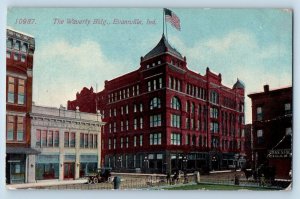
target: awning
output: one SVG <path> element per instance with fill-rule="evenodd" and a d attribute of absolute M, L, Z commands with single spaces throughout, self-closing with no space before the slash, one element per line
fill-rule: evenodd
<path fill-rule="evenodd" d="M 37 154 L 42 153 L 36 150 L 31 148 L 19 147 L 6 147 L 6 153 L 9 154 Z"/>

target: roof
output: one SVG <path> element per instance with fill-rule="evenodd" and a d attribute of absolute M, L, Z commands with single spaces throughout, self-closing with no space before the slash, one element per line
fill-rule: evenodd
<path fill-rule="evenodd" d="M 170 45 L 164 35 L 165 34 L 163 34 L 161 39 L 157 45 L 149 52 L 144 56 L 144 59 L 148 59 L 156 56 L 163 53 L 168 52 L 172 54 L 181 59 L 183 59 L 182 55 L 174 48 Z"/>
<path fill-rule="evenodd" d="M 235 89 L 236 88 L 240 89 L 239 88 L 241 89 L 245 89 L 245 86 L 243 82 L 238 79 L 237 78 L 237 82 L 234 84 L 233 88 Z"/>
<path fill-rule="evenodd" d="M 19 147 L 6 147 L 6 153 L 9 154 L 39 154 L 40 152 L 36 150 L 31 148 Z"/>

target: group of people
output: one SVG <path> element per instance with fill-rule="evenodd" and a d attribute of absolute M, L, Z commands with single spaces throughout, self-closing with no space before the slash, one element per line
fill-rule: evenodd
<path fill-rule="evenodd" d="M 172 177 L 170 173 L 171 172 L 168 172 L 166 177 L 168 185 L 169 184 L 174 184 L 179 182 L 182 175 L 183 174 L 184 179 L 184 183 L 188 183 L 188 179 L 187 172 L 185 171 L 183 172 L 179 170 L 176 170 L 173 175 Z"/>

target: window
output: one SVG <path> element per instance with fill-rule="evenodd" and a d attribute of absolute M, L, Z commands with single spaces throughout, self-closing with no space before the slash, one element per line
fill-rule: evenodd
<path fill-rule="evenodd" d="M 113 149 L 116 149 L 116 138 L 114 138 L 113 141 Z"/>
<path fill-rule="evenodd" d="M 180 110 L 181 109 L 180 102 L 179 98 L 175 97 L 174 96 L 171 100 L 171 108 L 178 110 Z"/>
<path fill-rule="evenodd" d="M 149 80 L 148 85 L 148 92 L 152 91 L 151 90 L 151 82 Z"/>
<path fill-rule="evenodd" d="M 46 147 L 47 145 L 47 131 L 43 130 L 41 132 L 40 139 L 41 145 L 40 143 L 41 147 Z"/>
<path fill-rule="evenodd" d="M 82 133 L 80 133 L 80 148 L 84 148 L 84 134 Z"/>
<path fill-rule="evenodd" d="M 26 58 L 26 55 L 22 54 L 21 57 L 21 62 L 25 62 Z"/>
<path fill-rule="evenodd" d="M 7 140 L 9 141 L 14 140 L 14 116 L 7 116 Z"/>
<path fill-rule="evenodd" d="M 138 146 L 137 145 L 137 136 L 134 136 L 134 147 Z"/>
<path fill-rule="evenodd" d="M 75 132 L 71 132 L 70 135 L 70 147 L 75 147 L 75 143 L 76 145 L 75 140 Z"/>
<path fill-rule="evenodd" d="M 93 144 L 93 148 L 98 148 L 98 136 L 96 135 L 94 135 Z"/>
<path fill-rule="evenodd" d="M 140 139 L 139 140 L 140 146 L 143 146 L 143 135 L 140 135 Z"/>
<path fill-rule="evenodd" d="M 14 60 L 17 61 L 19 60 L 19 53 L 16 53 L 15 51 L 14 56 Z"/>
<path fill-rule="evenodd" d="M 262 113 L 262 107 L 257 107 L 257 116 L 256 114 L 257 118 L 257 121 L 261 121 L 263 116 Z"/>
<path fill-rule="evenodd" d="M 188 134 L 187 133 L 185 143 L 186 145 L 190 145 L 190 135 Z"/>
<path fill-rule="evenodd" d="M 133 86 L 132 89 L 132 95 L 135 96 L 135 86 Z"/>
<path fill-rule="evenodd" d="M 65 132 L 64 135 L 64 147 L 69 147 L 69 132 Z"/>
<path fill-rule="evenodd" d="M 24 104 L 25 100 L 25 80 L 21 79 L 19 79 L 18 82 L 18 104 Z"/>
<path fill-rule="evenodd" d="M 137 95 L 139 95 L 139 85 L 137 85 L 136 88 Z"/>
<path fill-rule="evenodd" d="M 113 132 L 112 131 L 112 124 L 110 122 L 109 127 L 109 133 Z"/>
<path fill-rule="evenodd" d="M 115 134 L 116 130 L 116 122 L 114 122 L 113 125 L 113 131 Z"/>
<path fill-rule="evenodd" d="M 123 126 L 124 124 L 122 120 L 120 125 L 121 127 L 120 126 L 121 129 L 121 133 L 124 129 Z"/>
<path fill-rule="evenodd" d="M 137 107 L 135 103 L 134 105 L 134 113 L 138 112 L 137 111 Z"/>
<path fill-rule="evenodd" d="M 20 41 L 16 41 L 16 42 L 14 46 L 15 51 L 16 50 L 20 50 Z"/>
<path fill-rule="evenodd" d="M 124 141 L 122 136 L 120 139 L 120 148 L 123 148 Z"/>
<path fill-rule="evenodd" d="M 13 39 L 10 38 L 6 40 L 6 42 L 7 48 L 8 48 L 12 49 L 13 45 Z"/>
<path fill-rule="evenodd" d="M 152 110 L 156 108 L 161 108 L 161 102 L 159 98 L 155 97 L 151 100 L 150 105 L 150 110 Z"/>
<path fill-rule="evenodd" d="M 156 127 L 161 126 L 161 115 L 151 115 L 150 118 L 150 127 Z"/>
<path fill-rule="evenodd" d="M 129 110 L 129 106 L 127 104 L 126 106 L 126 114 L 128 114 Z"/>
<path fill-rule="evenodd" d="M 129 137 L 126 137 L 126 148 L 130 147 L 129 146 Z"/>
<path fill-rule="evenodd" d="M 264 143 L 263 132 L 263 130 L 259 129 L 261 130 L 257 130 L 257 143 L 260 144 Z"/>
<path fill-rule="evenodd" d="M 181 124 L 181 119 L 180 115 L 177 115 L 171 114 L 171 127 L 173 127 L 180 128 Z"/>
<path fill-rule="evenodd" d="M 108 142 L 108 149 L 111 149 L 111 139 L 109 139 Z"/>
<path fill-rule="evenodd" d="M 84 144 L 85 148 L 88 148 L 88 134 L 85 134 L 84 140 Z"/>
<path fill-rule="evenodd" d="M 154 90 L 158 89 L 156 87 L 156 80 L 154 78 L 153 83 L 153 90 Z"/>
<path fill-rule="evenodd" d="M 141 116 L 140 121 L 140 129 L 143 129 L 143 118 Z"/>
<path fill-rule="evenodd" d="M 135 117 L 134 122 L 134 130 L 138 129 L 137 128 L 137 119 Z"/>
<path fill-rule="evenodd" d="M 161 145 L 161 133 L 151 133 L 150 136 L 150 145 Z"/>
<path fill-rule="evenodd" d="M 114 108 L 114 116 L 116 116 L 116 108 Z"/>
<path fill-rule="evenodd" d="M 191 113 L 194 114 L 195 110 L 195 105 L 192 101 L 191 106 Z"/>
<path fill-rule="evenodd" d="M 162 86 L 162 78 L 159 78 L 159 87 L 161 90 Z"/>
<path fill-rule="evenodd" d="M 59 133 L 60 132 L 56 131 L 54 133 L 54 147 L 58 147 L 59 145 Z"/>
<path fill-rule="evenodd" d="M 291 104 L 290 103 L 286 103 L 285 106 L 285 114 L 291 114 Z"/>
<path fill-rule="evenodd" d="M 14 103 L 15 99 L 14 101 L 15 94 L 14 96 L 15 90 L 15 78 L 11 77 L 8 77 L 8 102 L 10 103 Z"/>
<path fill-rule="evenodd" d="M 47 146 L 49 147 L 53 147 L 53 131 L 48 131 L 47 136 Z"/>
<path fill-rule="evenodd" d="M 211 91 L 210 94 L 210 102 L 216 104 L 218 104 L 219 103 L 218 94 L 217 92 L 213 91 Z"/>
<path fill-rule="evenodd" d="M 6 51 L 6 58 L 10 58 L 11 56 L 11 52 L 10 51 Z"/>
<path fill-rule="evenodd" d="M 127 90 L 127 99 L 130 95 L 129 91 L 130 92 L 129 88 L 128 87 Z"/>
<path fill-rule="evenodd" d="M 27 53 L 28 49 L 28 44 L 24 43 L 23 44 L 21 50 L 23 52 Z"/>
<path fill-rule="evenodd" d="M 126 120 L 126 131 L 130 130 L 129 129 L 129 122 L 130 121 Z"/>
<path fill-rule="evenodd" d="M 217 119 L 218 117 L 218 109 L 216 108 L 210 108 L 210 117 L 213 118 Z"/>
<path fill-rule="evenodd" d="M 140 112 L 143 112 L 143 104 L 141 102 L 140 107 Z"/>
<path fill-rule="evenodd" d="M 186 129 L 190 129 L 190 119 L 188 118 L 186 118 Z"/>
<path fill-rule="evenodd" d="M 211 122 L 210 125 L 210 129 L 211 133 L 218 133 L 219 129 L 219 126 L 217 122 Z"/>
<path fill-rule="evenodd" d="M 171 145 L 181 145 L 181 134 L 179 133 L 171 133 Z"/>
<path fill-rule="evenodd" d="M 121 108 L 121 115 L 125 114 L 124 113 L 123 106 L 121 106 L 120 110 Z"/>
<path fill-rule="evenodd" d="M 17 123 L 18 121 L 17 126 L 17 141 L 24 141 L 24 117 L 17 117 Z"/>

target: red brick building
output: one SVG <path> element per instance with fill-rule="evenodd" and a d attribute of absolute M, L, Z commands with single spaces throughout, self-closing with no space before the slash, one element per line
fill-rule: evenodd
<path fill-rule="evenodd" d="M 177 169 L 197 170 L 201 169 L 224 169 L 240 164 L 244 161 L 244 85 L 238 80 L 232 89 L 222 85 L 222 75 L 211 72 L 209 68 L 206 69 L 206 74 L 202 75 L 188 69 L 186 59 L 176 49 L 171 46 L 163 35 L 160 41 L 151 51 L 141 58 L 140 66 L 137 70 L 105 82 L 105 89 L 97 94 L 91 89 L 83 88 L 74 101 L 68 101 L 68 109 L 75 110 L 77 106 L 83 112 L 96 112 L 96 109 L 100 110 L 106 123 L 102 139 L 102 162 L 103 166 L 108 166 L 120 171 L 164 172 Z"/>
<path fill-rule="evenodd" d="M 292 133 L 292 87 L 269 90 L 269 85 L 264 85 L 264 92 L 255 93 L 248 95 L 252 101 L 252 111 L 253 145 L 254 158 L 256 169 L 262 165 L 275 167 L 276 177 L 279 178 L 290 178 L 289 173 L 291 169 L 292 157 L 291 143 Z"/>
<path fill-rule="evenodd" d="M 7 122 L 6 127 L 6 183 L 23 183 L 28 181 L 27 176 L 29 175 L 30 169 L 34 169 L 29 166 L 30 157 L 36 153 L 36 151 L 30 148 L 30 123 L 29 112 L 31 112 L 32 102 L 32 80 L 33 58 L 35 47 L 35 39 L 31 36 L 11 29 L 7 29 L 6 60 L 7 73 L 6 74 L 6 89 L 7 93 L 6 98 L 6 118 Z"/>

